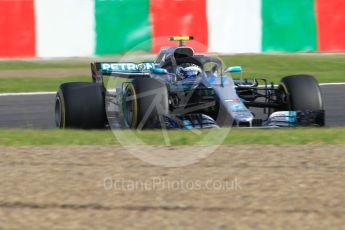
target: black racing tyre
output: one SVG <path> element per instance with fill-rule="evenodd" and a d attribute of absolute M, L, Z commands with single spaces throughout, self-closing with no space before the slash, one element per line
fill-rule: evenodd
<path fill-rule="evenodd" d="M 282 103 L 282 109 L 293 110 L 323 110 L 324 108 L 321 90 L 318 83 L 314 77 L 309 75 L 292 75 L 294 76 L 289 76 L 282 78 L 281 82 L 278 88 L 278 94 L 281 99 Z"/>
<path fill-rule="evenodd" d="M 73 82 L 71 83 L 65 83 L 60 86 L 57 93 L 55 101 L 55 118 L 56 126 L 60 128 L 71 128 L 94 129 L 99 129 L 105 127 L 106 119 L 105 107 L 104 92 L 104 88 L 98 84 L 94 83 L 82 82 Z"/>
<path fill-rule="evenodd" d="M 324 107 L 323 99 L 321 90 L 317 81 L 313 76 L 309 75 L 293 75 L 282 78 L 277 91 L 277 96 L 281 106 L 278 110 L 304 111 L 320 111 L 324 111 Z M 324 126 L 325 124 L 324 112 L 322 112 L 321 116 L 317 118 L 316 123 L 321 126 Z"/>
<path fill-rule="evenodd" d="M 148 129 L 159 128 L 164 126 L 164 118 L 163 116 L 168 114 L 169 110 L 168 103 L 168 94 L 166 84 L 156 79 L 148 78 L 137 78 L 127 85 L 126 89 L 123 96 L 123 102 L 122 106 L 123 110 L 124 122 L 125 127 L 129 128 L 138 129 Z"/>

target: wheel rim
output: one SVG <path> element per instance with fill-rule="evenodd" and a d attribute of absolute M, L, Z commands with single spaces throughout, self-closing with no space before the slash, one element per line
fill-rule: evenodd
<path fill-rule="evenodd" d="M 136 95 L 132 86 L 129 86 L 126 91 L 125 95 L 125 99 L 123 107 L 124 107 L 124 117 L 125 125 L 129 128 L 134 128 L 135 126 L 137 114 L 137 108 Z"/>
<path fill-rule="evenodd" d="M 61 122 L 62 116 L 62 114 L 61 101 L 59 97 L 56 97 L 55 104 L 55 121 L 56 127 L 61 127 L 62 121 Z"/>

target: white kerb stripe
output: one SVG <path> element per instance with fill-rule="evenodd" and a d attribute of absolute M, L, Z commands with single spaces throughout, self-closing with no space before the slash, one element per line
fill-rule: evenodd
<path fill-rule="evenodd" d="M 95 41 L 94 2 L 93 0 L 35 0 L 36 24 L 36 47 L 37 56 L 42 57 L 60 57 L 83 56 L 90 56 L 94 54 Z"/>
<path fill-rule="evenodd" d="M 207 9 L 209 41 L 209 51 L 214 52 L 236 53 L 261 52 L 262 30 L 261 7 L 261 0 L 207 0 Z"/>

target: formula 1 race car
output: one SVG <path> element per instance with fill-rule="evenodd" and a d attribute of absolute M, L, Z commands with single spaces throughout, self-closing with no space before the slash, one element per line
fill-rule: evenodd
<path fill-rule="evenodd" d="M 214 56 L 196 54 L 192 48 L 184 45 L 184 41 L 191 40 L 191 36 L 170 37 L 170 41 L 178 41 L 180 46 L 162 47 L 156 59 L 152 62 L 133 63 L 123 62 L 97 62 L 91 64 L 92 82 L 73 82 L 60 85 L 55 99 L 55 119 L 57 127 L 64 128 L 84 128 L 88 129 L 109 127 L 116 128 L 148 129 L 161 128 L 180 128 L 184 129 L 201 128 L 209 128 L 229 126 L 246 127 L 284 127 L 307 126 L 325 126 L 324 106 L 321 91 L 318 83 L 314 77 L 309 75 L 295 75 L 282 78 L 279 85 L 275 85 L 262 78 L 246 79 L 242 78 L 242 68 L 238 66 L 224 68 L 220 59 Z M 117 84 L 108 84 L 112 79 Z M 240 75 L 237 80 L 233 75 Z"/>

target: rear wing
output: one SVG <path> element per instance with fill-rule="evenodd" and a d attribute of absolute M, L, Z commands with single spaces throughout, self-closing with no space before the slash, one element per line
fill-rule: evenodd
<path fill-rule="evenodd" d="M 150 74 L 150 70 L 155 67 L 155 63 L 153 62 L 132 63 L 128 62 L 94 62 L 96 63 L 91 63 L 92 79 L 93 77 L 94 82 L 99 82 L 103 81 L 103 76 L 110 76 L 128 78 L 133 78 L 143 76 L 149 76 Z"/>

